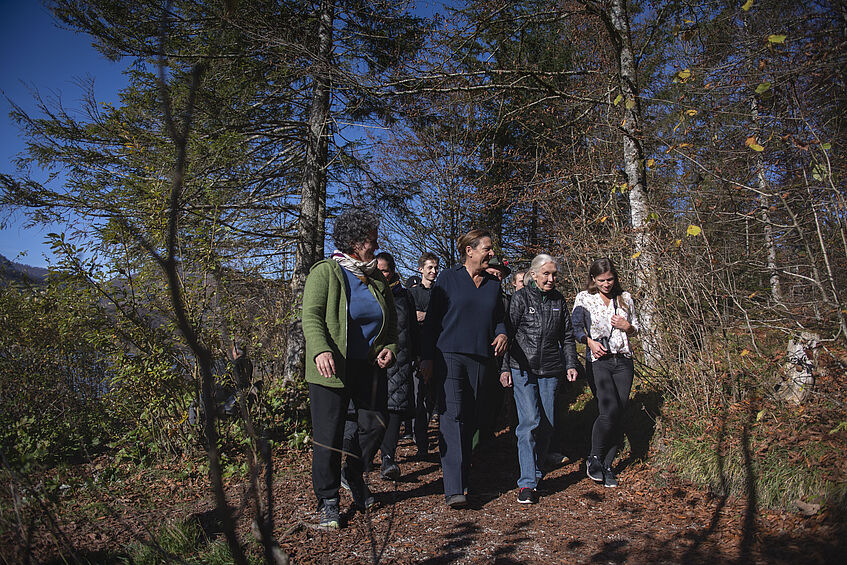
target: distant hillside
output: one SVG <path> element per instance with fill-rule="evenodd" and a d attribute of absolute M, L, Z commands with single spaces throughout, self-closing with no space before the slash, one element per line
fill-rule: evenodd
<path fill-rule="evenodd" d="M 48 270 L 43 268 L 12 262 L 0 254 L 0 284 L 4 284 L 16 282 L 21 283 L 40 284 L 44 282 L 47 276 Z"/>

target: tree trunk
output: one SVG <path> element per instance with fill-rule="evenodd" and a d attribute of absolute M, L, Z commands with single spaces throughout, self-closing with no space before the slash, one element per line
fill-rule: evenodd
<path fill-rule="evenodd" d="M 642 113 L 639 96 L 637 67 L 632 47 L 632 37 L 626 0 L 608 0 L 605 9 L 597 9 L 598 2 L 586 3 L 590 9 L 597 10 L 607 29 L 618 60 L 619 70 L 619 83 L 624 102 L 624 119 L 622 124 L 624 168 L 627 180 L 632 228 L 635 234 L 634 247 L 636 285 L 640 299 L 639 316 L 642 328 L 642 342 L 645 352 L 645 360 L 649 365 L 660 359 L 659 336 L 655 326 L 656 303 L 655 298 L 658 294 L 656 278 L 656 257 L 650 245 L 648 230 L 649 207 L 643 149 L 640 138 L 641 133 Z"/>
<path fill-rule="evenodd" d="M 300 215 L 298 221 L 298 237 L 294 270 L 291 281 L 292 306 L 297 314 L 289 329 L 284 382 L 290 382 L 302 378 L 305 370 L 305 346 L 299 309 L 302 302 L 302 295 L 306 279 L 310 269 L 323 253 L 325 208 L 330 104 L 330 73 L 332 61 L 334 4 L 333 0 L 321 0 L 318 35 L 319 41 L 319 51 L 315 59 L 313 72 L 314 90 L 308 119 L 306 153 L 300 201 Z"/>
<path fill-rule="evenodd" d="M 757 172 L 757 180 L 759 192 L 759 202 L 760 214 L 764 230 L 764 240 L 767 257 L 767 265 L 772 299 L 778 304 L 782 304 L 783 300 L 777 263 L 776 241 L 773 232 L 773 227 L 770 217 L 770 200 L 767 193 L 768 189 L 766 180 L 764 159 L 761 152 L 757 152 L 754 158 Z M 751 99 L 751 109 L 753 125 L 753 131 L 758 143 L 759 135 L 759 116 L 756 96 L 754 94 Z"/>

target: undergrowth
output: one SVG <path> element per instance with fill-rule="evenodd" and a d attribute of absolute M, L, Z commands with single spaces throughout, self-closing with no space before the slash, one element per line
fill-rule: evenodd
<path fill-rule="evenodd" d="M 830 413 L 825 406 L 799 409 L 771 402 L 765 407 L 743 403 L 729 406 L 705 418 L 692 415 L 688 407 L 676 406 L 669 408 L 663 420 L 664 437 L 662 442 L 665 447 L 657 453 L 657 461 L 669 466 L 685 479 L 707 486 L 718 495 L 749 496 L 752 484 L 758 505 L 763 508 L 791 508 L 793 502 L 797 500 L 843 509 L 847 506 L 847 485 L 842 464 L 845 432 L 827 418 Z"/>
<path fill-rule="evenodd" d="M 222 565 L 232 563 L 233 559 L 228 546 L 223 539 L 210 540 L 195 519 L 163 525 L 147 542 L 136 542 L 126 547 L 126 555 L 121 561 L 128 565 L 162 565 L 177 562 L 189 564 Z M 261 559 L 248 557 L 248 563 L 260 563 Z"/>

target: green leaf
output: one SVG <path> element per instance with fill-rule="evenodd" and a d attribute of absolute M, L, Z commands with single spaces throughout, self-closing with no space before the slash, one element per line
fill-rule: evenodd
<path fill-rule="evenodd" d="M 842 421 L 836 426 L 831 430 L 829 432 L 830 435 L 837 433 L 841 431 L 847 431 L 847 420 L 843 421 Z"/>
<path fill-rule="evenodd" d="M 829 143 L 824 143 L 820 146 L 823 150 L 827 151 L 831 149 L 831 144 Z"/>
<path fill-rule="evenodd" d="M 769 36 L 768 37 L 768 42 L 772 44 L 780 44 L 784 43 L 787 37 L 786 35 L 777 34 L 773 34 Z"/>
<path fill-rule="evenodd" d="M 747 2 L 746 3 L 742 5 L 742 10 L 747 11 L 748 11 L 752 8 L 754 1 L 755 0 L 747 0 Z"/>
<path fill-rule="evenodd" d="M 757 152 L 761 152 L 764 151 L 764 147 L 756 143 L 754 143 L 749 146 L 749 148 Z"/>
<path fill-rule="evenodd" d="M 767 91 L 771 88 L 771 83 L 769 82 L 764 82 L 760 84 L 759 84 L 755 90 L 756 94 L 761 94 Z"/>
<path fill-rule="evenodd" d="M 623 98 L 624 97 L 620 94 L 619 93 L 615 99 L 614 99 L 613 103 L 616 107 L 618 105 Z"/>
<path fill-rule="evenodd" d="M 634 99 L 628 98 L 625 104 L 626 109 L 632 109 L 635 107 L 636 103 Z"/>
<path fill-rule="evenodd" d="M 812 170 L 812 175 L 814 179 L 820 182 L 826 177 L 826 169 L 818 163 Z"/>
<path fill-rule="evenodd" d="M 689 225 L 686 233 L 690 236 L 699 236 L 702 231 L 701 227 L 691 224 L 693 225 Z"/>
<path fill-rule="evenodd" d="M 678 78 L 684 81 L 690 78 L 692 73 L 690 69 L 686 68 L 687 69 L 682 70 L 677 73 Z"/>

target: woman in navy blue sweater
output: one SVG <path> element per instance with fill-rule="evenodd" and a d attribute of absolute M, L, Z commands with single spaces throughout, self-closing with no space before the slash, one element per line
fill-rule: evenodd
<path fill-rule="evenodd" d="M 500 356 L 506 351 L 507 339 L 499 281 L 485 271 L 493 254 L 492 235 L 487 230 L 473 230 L 456 240 L 463 264 L 443 271 L 433 286 L 430 303 L 424 323 L 421 371 L 425 380 L 436 378 L 435 389 L 439 397 L 439 442 L 446 503 L 453 508 L 466 506 L 472 438 L 477 423 L 477 401 L 488 363 L 493 355 Z"/>

